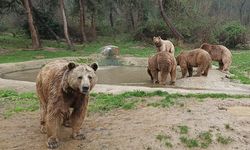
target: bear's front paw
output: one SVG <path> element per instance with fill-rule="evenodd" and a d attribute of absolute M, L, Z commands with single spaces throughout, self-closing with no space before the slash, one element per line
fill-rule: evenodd
<path fill-rule="evenodd" d="M 79 140 L 84 140 L 86 138 L 83 133 L 73 133 L 72 137 L 74 138 L 72 139 Z"/>
<path fill-rule="evenodd" d="M 49 138 L 47 144 L 48 148 L 51 149 L 55 149 L 59 147 L 59 140 L 56 138 Z"/>

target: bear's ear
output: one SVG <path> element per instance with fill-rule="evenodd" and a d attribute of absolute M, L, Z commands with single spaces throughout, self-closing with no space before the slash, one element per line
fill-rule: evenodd
<path fill-rule="evenodd" d="M 95 72 L 98 68 L 98 67 L 97 63 L 94 63 L 90 65 L 91 69 L 92 67 Z"/>
<path fill-rule="evenodd" d="M 76 64 L 72 62 L 71 61 L 68 65 L 68 69 L 71 70 L 75 68 L 76 66 Z"/>
<path fill-rule="evenodd" d="M 161 36 L 158 36 L 159 39 L 161 39 Z"/>

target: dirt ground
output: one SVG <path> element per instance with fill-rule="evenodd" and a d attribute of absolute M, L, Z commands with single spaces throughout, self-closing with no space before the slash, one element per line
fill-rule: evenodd
<path fill-rule="evenodd" d="M 189 138 L 197 138 L 200 133 L 209 131 L 213 135 L 212 142 L 207 149 L 210 150 L 250 150 L 250 103 L 249 99 L 227 99 L 223 100 L 215 99 L 207 99 L 202 102 L 192 99 L 183 100 L 182 105 L 177 104 L 168 108 L 154 107 L 141 104 L 136 109 L 126 110 L 120 109 L 105 113 L 90 113 L 87 117 L 82 127 L 84 133 L 87 139 L 80 141 L 74 140 L 70 138 L 71 132 L 70 128 L 62 127 L 60 131 L 60 150 L 158 150 L 170 149 L 181 150 L 189 149 L 180 140 L 180 136 L 185 136 Z M 171 93 L 215 93 L 238 94 L 249 94 L 250 86 L 234 83 L 225 77 L 225 75 L 217 70 L 212 69 L 208 77 L 178 79 L 176 83 L 176 87 L 158 87 L 126 86 L 97 84 L 93 92 L 115 93 L 115 94 L 127 91 L 132 91 L 136 90 L 149 91 L 161 90 Z M 39 111 L 18 113 L 6 119 L 3 118 L 4 106 L 0 106 L 0 150 L 40 150 L 47 149 L 46 144 L 46 135 L 40 133 L 39 128 Z M 33 82 L 10 80 L 0 78 L 0 88 L 9 88 L 21 92 L 34 91 L 35 83 Z M 25 64 L 19 63 L 20 64 L 0 65 L 0 69 L 10 72 L 15 67 L 24 68 Z M 216 140 L 219 133 L 225 137 L 229 137 L 234 140 L 228 144 L 221 144 Z M 167 147 L 164 142 L 157 139 L 157 135 L 165 135 L 171 137 L 167 140 L 174 146 L 171 148 Z M 188 134 L 181 134 L 178 127 L 182 125 L 187 126 L 189 130 Z M 38 66 L 42 63 L 38 63 L 28 62 L 32 68 Z M 156 99 L 153 98 L 146 101 L 153 101 Z M 198 150 L 201 147 L 192 149 Z M 227 124 L 231 128 L 226 128 Z M 128 62 L 132 63 L 133 59 Z"/>
<path fill-rule="evenodd" d="M 126 110 L 119 109 L 106 113 L 101 114 L 97 113 L 92 113 L 88 115 L 82 127 L 83 132 L 85 133 L 86 139 L 81 141 L 73 140 L 70 137 L 71 129 L 62 127 L 60 131 L 60 136 L 61 144 L 59 149 L 64 150 L 78 150 L 82 149 L 87 150 L 156 150 L 171 149 L 165 146 L 164 142 L 157 140 L 156 136 L 160 134 L 171 136 L 169 140 L 173 145 L 172 149 L 178 150 L 179 149 L 188 149 L 180 140 L 181 135 L 178 130 L 178 125 L 186 125 L 189 129 L 187 136 L 194 138 L 202 132 L 209 131 L 213 134 L 213 142 L 208 146 L 207 150 L 232 150 L 236 149 L 243 150 L 250 150 L 250 101 L 246 99 L 237 100 L 233 99 L 218 100 L 214 99 L 207 99 L 202 102 L 193 99 L 181 100 L 182 105 L 177 104 L 169 108 L 160 108 L 148 106 L 141 104 L 136 109 Z M 22 113 L 16 114 L 5 120 L 2 114 L 3 108 L 0 107 L 0 150 L 25 150 L 29 149 L 38 150 L 47 149 L 45 143 L 46 139 L 46 135 L 40 133 L 39 128 L 39 111 Z M 229 136 L 233 139 L 232 143 L 224 145 L 216 141 L 216 133 L 220 133 L 225 136 Z M 231 129 L 224 128 L 227 123 Z M 191 148 L 194 149 L 202 149 L 200 148 Z"/>

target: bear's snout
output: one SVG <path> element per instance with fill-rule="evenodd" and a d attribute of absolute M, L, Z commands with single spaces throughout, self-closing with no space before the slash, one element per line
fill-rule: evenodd
<path fill-rule="evenodd" d="M 89 90 L 89 86 L 82 86 L 82 92 L 83 94 L 87 94 Z"/>

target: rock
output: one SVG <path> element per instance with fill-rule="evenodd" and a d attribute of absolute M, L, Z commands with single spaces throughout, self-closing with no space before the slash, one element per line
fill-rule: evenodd
<path fill-rule="evenodd" d="M 119 47 L 112 45 L 107 45 L 109 46 L 105 46 L 101 48 L 101 54 L 107 57 L 115 57 L 119 55 L 119 50 L 120 52 Z"/>

